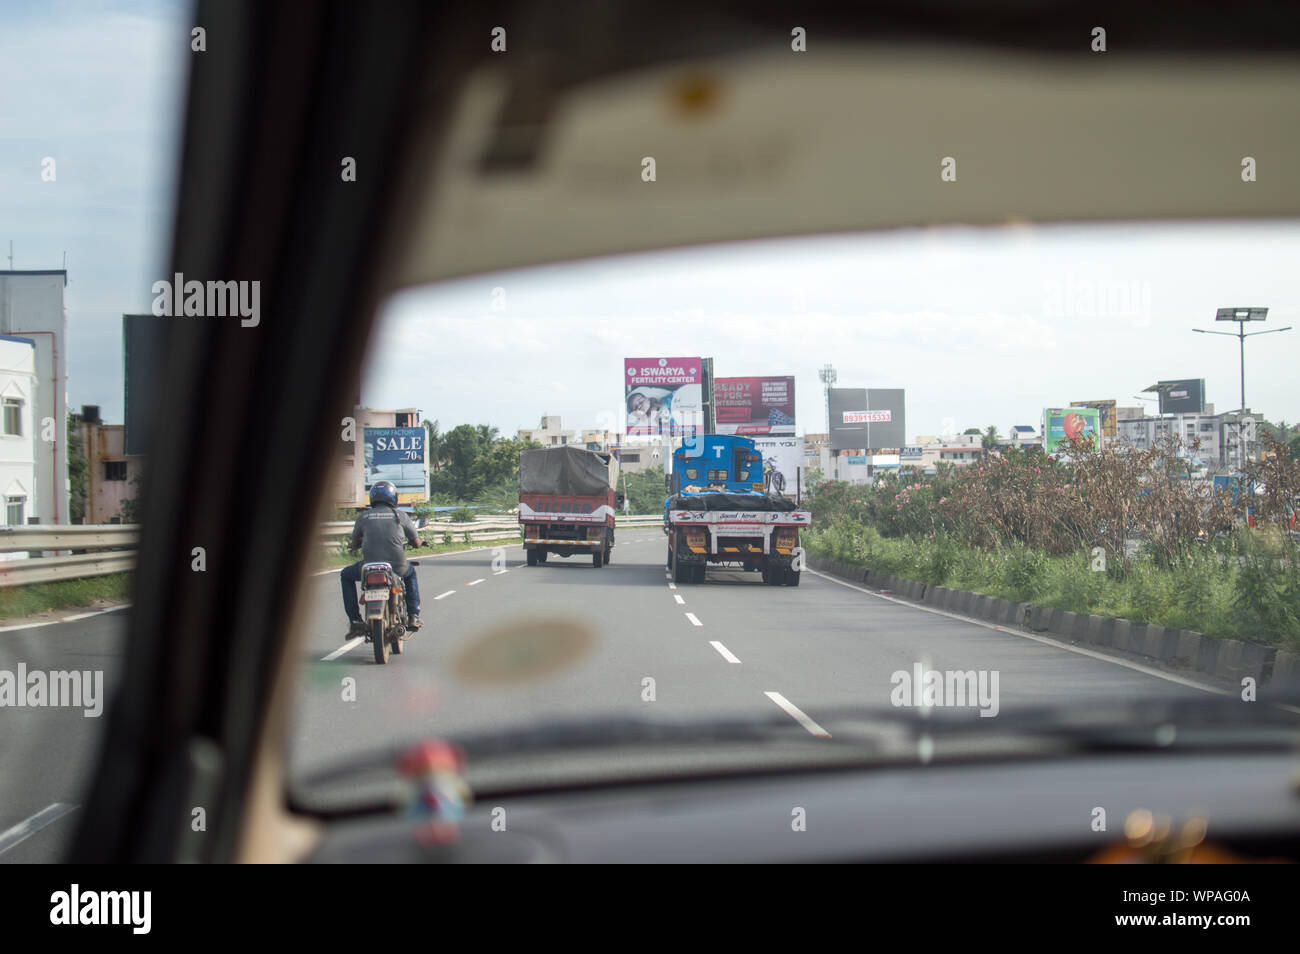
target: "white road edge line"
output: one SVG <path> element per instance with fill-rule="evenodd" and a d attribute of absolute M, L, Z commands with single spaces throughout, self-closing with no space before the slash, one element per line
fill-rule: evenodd
<path fill-rule="evenodd" d="M 702 622 L 692 613 L 688 612 L 685 615 L 688 620 L 695 626 L 703 626 Z"/>
<path fill-rule="evenodd" d="M 0 834 L 0 855 L 78 807 L 72 804 L 55 802 Z"/>
<path fill-rule="evenodd" d="M 0 633 L 31 629 L 54 625 L 62 623 L 80 620 L 130 608 L 132 604 L 126 603 L 58 619 L 34 623 L 19 624 L 4 627 L 0 627 Z"/>
<path fill-rule="evenodd" d="M 440 600 L 455 593 L 455 590 L 449 590 L 435 597 L 434 596 L 434 600 Z"/>
<path fill-rule="evenodd" d="M 683 597 L 678 594 L 674 594 L 674 598 L 677 603 L 683 606 L 685 602 Z"/>
<path fill-rule="evenodd" d="M 482 582 L 484 582 L 484 578 L 480 578 L 470 582 L 465 585 L 472 586 Z"/>
<path fill-rule="evenodd" d="M 892 602 L 1008 634 L 1025 638 L 1050 646 L 1118 665 L 1136 671 L 1182 685 L 1208 692 L 1227 696 L 1236 695 L 1235 691 L 1209 686 L 1144 665 L 1034 634 L 945 611 L 907 600 L 884 595 L 808 568 L 815 575 L 855 590 Z"/>
<path fill-rule="evenodd" d="M 792 717 L 812 735 L 829 739 L 832 735 L 821 727 L 779 693 L 768 690 L 765 695 Z"/>
<path fill-rule="evenodd" d="M 322 658 L 322 661 L 331 661 L 349 652 L 358 645 L 364 642 L 364 636 L 359 636 L 351 639 L 340 647 Z"/>
<path fill-rule="evenodd" d="M 719 641 L 711 641 L 710 644 L 728 663 L 735 664 L 739 664 L 742 662 L 733 654 Z"/>

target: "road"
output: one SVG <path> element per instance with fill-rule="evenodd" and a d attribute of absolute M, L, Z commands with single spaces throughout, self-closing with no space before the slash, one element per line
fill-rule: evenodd
<path fill-rule="evenodd" d="M 1205 692 L 1166 674 L 883 596 L 807 571 L 799 587 L 765 587 L 756 573 L 711 569 L 705 584 L 672 584 L 665 571 L 665 539 L 658 528 L 620 530 L 612 564 L 597 571 L 587 557 L 555 558 L 538 567 L 525 567 L 522 546 L 486 550 L 425 557 L 419 569 L 425 625 L 386 666 L 375 665 L 369 644 L 347 641 L 336 570 L 311 577 L 312 610 L 303 623 L 302 668 L 292 754 L 293 772 L 301 774 L 403 739 L 517 727 L 545 719 L 616 715 L 682 720 L 721 716 L 767 718 L 781 712 L 816 735 L 818 714 L 841 707 L 888 707 L 894 673 L 922 663 L 932 670 L 997 671 L 1000 710 L 1081 698 L 1103 707 L 1109 699 Z M 75 822 L 75 809 L 40 827 L 63 807 L 80 805 L 105 719 L 84 717 L 79 709 L 0 709 L 0 833 L 37 830 L 8 848 L 0 834 L 0 862 L 55 861 Z M 100 669 L 109 692 L 121 676 L 123 613 L 106 613 L 39 628 L 0 632 L 0 669 Z"/>

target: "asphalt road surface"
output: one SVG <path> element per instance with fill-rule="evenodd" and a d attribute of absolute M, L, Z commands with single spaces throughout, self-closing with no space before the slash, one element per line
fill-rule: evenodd
<path fill-rule="evenodd" d="M 889 707 L 892 675 L 921 663 L 930 670 L 997 671 L 1000 709 L 1084 699 L 1101 707 L 1111 700 L 1206 692 L 1180 677 L 901 601 L 807 571 L 799 587 L 763 586 L 757 573 L 711 568 L 704 584 L 672 584 L 665 571 L 666 541 L 659 528 L 621 530 L 610 565 L 596 570 L 588 556 L 552 557 L 544 566 L 526 567 L 521 545 L 420 558 L 424 626 L 387 665 L 376 665 L 369 643 L 347 639 L 336 570 L 311 577 L 312 611 L 302 622 L 301 679 L 293 737 L 292 770 L 295 777 L 400 741 L 527 726 L 543 720 L 614 716 L 680 719 L 785 715 L 813 735 L 823 730 L 817 715 L 840 707 Z M 55 861 L 72 831 L 106 718 L 87 718 L 80 709 L 5 709 L 0 717 L 0 862 Z M 110 611 L 36 628 L 0 630 L 0 668 L 100 670 L 108 694 L 121 676 L 124 614 Z"/>

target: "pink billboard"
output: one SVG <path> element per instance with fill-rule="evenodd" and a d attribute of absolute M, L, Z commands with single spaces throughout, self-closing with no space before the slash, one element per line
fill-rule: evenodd
<path fill-rule="evenodd" d="M 714 385 L 716 430 L 720 434 L 759 435 L 790 435 L 795 433 L 794 376 L 763 377 L 737 377 L 717 378 Z"/>
<path fill-rule="evenodd" d="M 625 358 L 624 384 L 625 388 L 626 432 L 630 435 L 688 435 L 704 433 L 702 359 L 698 357 L 682 358 Z"/>

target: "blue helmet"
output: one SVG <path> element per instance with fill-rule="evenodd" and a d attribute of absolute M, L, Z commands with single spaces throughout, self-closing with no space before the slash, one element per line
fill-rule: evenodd
<path fill-rule="evenodd" d="M 396 486 L 391 482 L 386 480 L 381 480 L 372 485 L 370 492 L 370 502 L 373 507 L 382 504 L 396 507 L 398 503 Z"/>

